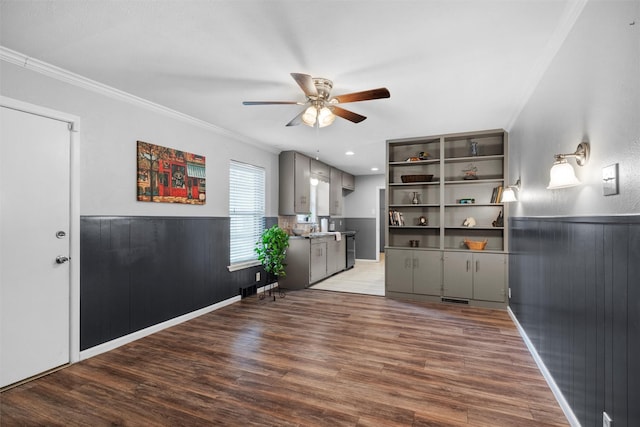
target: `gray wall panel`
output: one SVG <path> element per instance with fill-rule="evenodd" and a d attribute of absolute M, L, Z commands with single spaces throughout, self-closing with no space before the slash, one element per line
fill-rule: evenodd
<path fill-rule="evenodd" d="M 266 276 L 261 266 L 249 268 L 230 273 L 227 268 L 229 264 L 229 218 L 177 217 L 90 217 L 81 217 L 81 351 L 97 345 L 230 298 L 240 294 L 240 287 L 255 284 L 262 287 Z M 277 217 L 265 218 L 266 226 L 277 224 Z M 260 282 L 255 282 L 255 274 L 258 270 L 262 273 Z"/>
<path fill-rule="evenodd" d="M 601 426 L 603 410 L 611 415 L 616 426 L 640 426 L 637 401 L 640 375 L 639 330 L 640 296 L 637 277 L 640 272 L 640 216 L 614 216 L 607 217 L 511 218 L 510 226 L 512 247 L 509 281 L 512 292 L 510 307 L 523 327 L 579 420 L 583 426 Z"/>
<path fill-rule="evenodd" d="M 376 260 L 376 218 L 344 218 L 344 229 L 348 231 L 356 231 L 356 259 L 363 259 Z"/>

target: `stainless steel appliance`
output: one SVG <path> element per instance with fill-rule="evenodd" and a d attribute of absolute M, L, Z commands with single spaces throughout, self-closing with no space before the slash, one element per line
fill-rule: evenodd
<path fill-rule="evenodd" d="M 355 263 L 355 255 L 356 257 L 355 248 L 355 239 L 356 231 L 350 231 L 348 232 L 344 232 L 343 234 L 346 240 L 346 268 L 349 269 L 354 267 Z"/>

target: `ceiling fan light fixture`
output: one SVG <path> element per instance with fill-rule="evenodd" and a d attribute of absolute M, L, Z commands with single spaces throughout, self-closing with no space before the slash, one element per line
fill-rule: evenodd
<path fill-rule="evenodd" d="M 318 124 L 320 128 L 325 127 L 331 125 L 334 121 L 336 116 L 333 113 L 328 107 L 324 107 L 320 109 L 318 116 Z"/>
<path fill-rule="evenodd" d="M 301 118 L 303 123 L 308 126 L 313 127 L 315 124 L 318 113 L 317 109 L 312 105 L 307 108 L 303 114 Z"/>

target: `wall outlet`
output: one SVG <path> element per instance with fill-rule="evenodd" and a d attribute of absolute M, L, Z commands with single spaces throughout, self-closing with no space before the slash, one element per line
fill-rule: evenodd
<path fill-rule="evenodd" d="M 607 413 L 603 411 L 603 427 L 613 427 L 613 422 L 611 418 Z"/>
<path fill-rule="evenodd" d="M 260 272 L 256 272 L 255 275 L 255 281 L 258 282 L 259 282 L 261 277 L 261 273 Z"/>

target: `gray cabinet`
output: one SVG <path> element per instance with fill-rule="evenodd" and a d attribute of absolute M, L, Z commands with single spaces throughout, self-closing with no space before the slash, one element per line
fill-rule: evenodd
<path fill-rule="evenodd" d="M 310 162 L 311 171 L 310 169 L 311 176 L 328 182 L 330 179 L 330 173 L 331 167 L 324 163 L 314 159 L 311 159 Z"/>
<path fill-rule="evenodd" d="M 472 254 L 461 252 L 446 252 L 443 257 L 443 266 L 444 270 L 443 285 L 443 296 L 449 298 L 472 299 L 473 293 L 473 265 Z"/>
<path fill-rule="evenodd" d="M 505 302 L 506 274 L 506 254 L 488 253 L 445 252 L 444 256 L 443 297 L 470 300 L 475 300 L 497 302 Z"/>
<path fill-rule="evenodd" d="M 310 158 L 299 153 L 289 151 L 280 153 L 279 160 L 279 215 L 285 215 L 305 214 L 310 212 Z"/>
<path fill-rule="evenodd" d="M 342 171 L 332 167 L 330 171 L 330 215 L 342 215 Z"/>
<path fill-rule="evenodd" d="M 337 241 L 333 238 L 329 238 L 327 242 L 327 276 L 329 276 L 345 269 L 346 267 L 346 243 L 344 239 Z"/>
<path fill-rule="evenodd" d="M 286 151 L 279 154 L 279 215 L 309 214 L 311 209 L 311 188 L 310 179 L 316 177 L 319 181 L 317 197 L 323 198 L 318 206 L 325 208 L 325 196 L 328 209 L 318 213 L 319 216 L 342 215 L 343 199 L 342 189 L 352 190 L 355 188 L 353 176 L 319 161 L 293 151 Z M 323 190 L 325 185 L 329 187 L 328 194 Z"/>
<path fill-rule="evenodd" d="M 355 180 L 354 176 L 345 172 L 342 172 L 342 187 L 343 189 L 353 191 L 355 188 Z"/>
<path fill-rule="evenodd" d="M 440 296 L 442 291 L 442 252 L 436 251 L 422 251 L 414 250 L 414 259 L 416 263 L 414 268 L 413 291 L 415 294 L 419 294 L 436 296 Z"/>
<path fill-rule="evenodd" d="M 506 286 L 507 281 L 506 274 L 507 255 L 503 254 L 475 253 L 473 255 L 474 266 L 473 299 L 478 300 L 501 302 L 506 302 L 507 297 Z"/>
<path fill-rule="evenodd" d="M 442 287 L 442 256 L 440 251 L 431 251 L 404 249 L 387 249 L 385 259 L 386 291 L 391 292 L 440 296 Z"/>
<path fill-rule="evenodd" d="M 327 276 L 327 243 L 323 240 L 318 239 L 313 241 L 312 239 L 310 257 L 310 273 L 309 282 L 314 283 L 321 280 Z"/>
<path fill-rule="evenodd" d="M 291 289 L 303 289 L 329 276 L 346 269 L 346 238 L 336 241 L 334 235 L 325 237 L 303 238 L 298 237 L 290 239 L 285 261 L 286 265 L 286 276 L 279 278 L 279 284 L 282 288 Z"/>
<path fill-rule="evenodd" d="M 441 262 L 442 298 L 463 300 L 469 304 L 500 308 L 506 307 L 508 240 L 509 205 L 501 201 L 502 190 L 509 185 L 508 170 L 508 133 L 500 129 L 387 140 L 387 165 L 386 212 L 388 219 L 385 229 L 385 252 L 411 248 L 415 251 L 439 252 L 443 254 Z M 398 287 L 420 299 L 425 295 L 437 295 L 427 283 L 420 288 L 413 274 L 411 292 L 407 291 L 407 285 L 391 283 L 391 289 Z M 484 251 L 469 248 L 484 242 Z M 472 218 L 475 225 L 470 227 L 464 225 Z M 429 269 L 434 270 L 437 259 Z M 503 221 L 496 221 L 500 215 Z"/>

